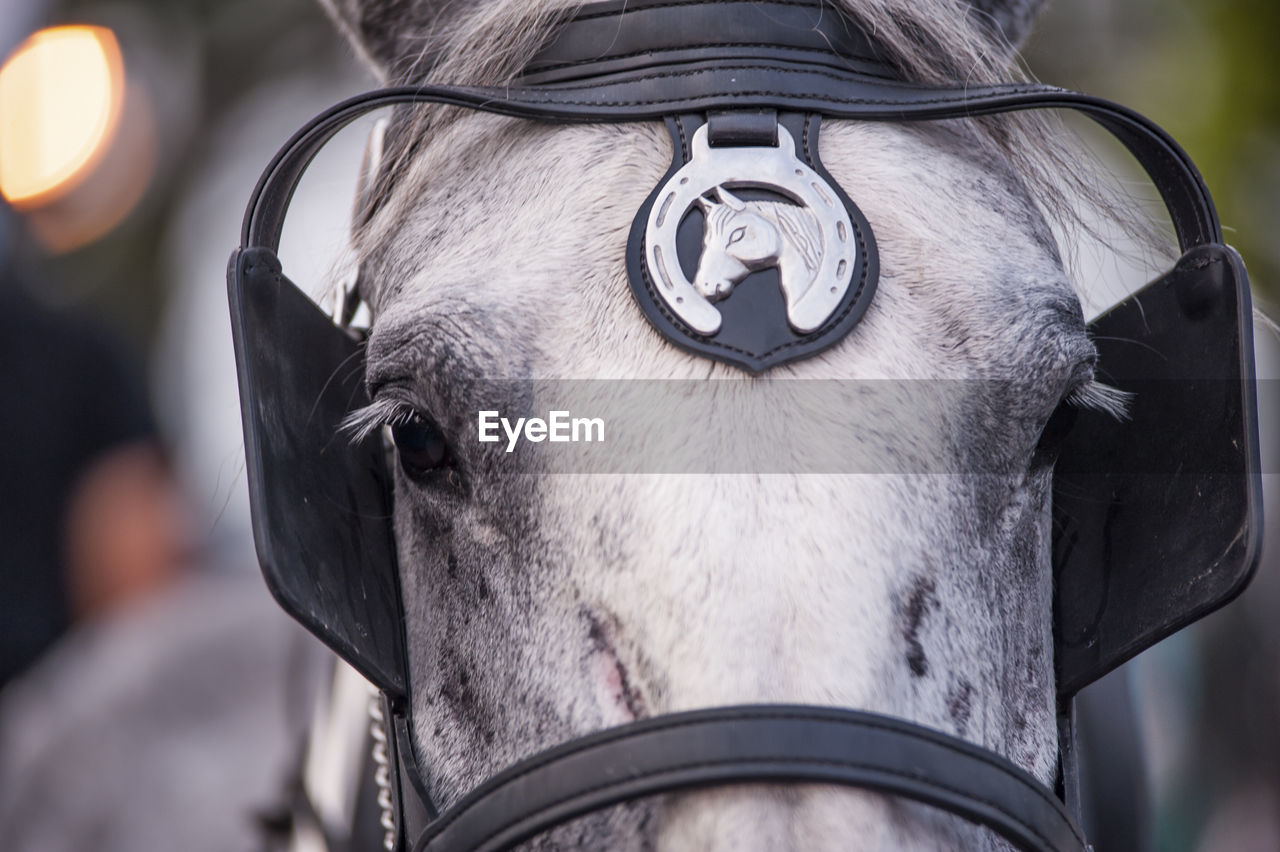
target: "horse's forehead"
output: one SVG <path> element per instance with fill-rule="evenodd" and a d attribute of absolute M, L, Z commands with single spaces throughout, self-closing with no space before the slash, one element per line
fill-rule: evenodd
<path fill-rule="evenodd" d="M 438 258 L 467 255 L 472 245 L 520 237 L 520 227 L 544 238 L 557 232 L 593 232 L 612 237 L 620 221 L 625 228 L 671 164 L 671 142 L 660 125 L 549 126 L 487 116 L 475 116 L 449 126 L 447 137 L 423 149 L 390 208 L 384 212 L 383 253 L 395 261 L 427 249 Z M 825 164 L 870 220 L 877 237 L 906 229 L 920 245 L 967 243 L 972 253 L 1052 255 L 1056 252 L 1048 226 L 1015 174 L 998 156 L 973 144 L 964 134 L 932 127 L 835 121 L 824 125 L 820 149 Z M 708 198 L 718 223 L 740 216 L 763 217 L 761 202 L 747 200 L 743 209 Z"/>
<path fill-rule="evenodd" d="M 617 334 L 630 344 L 662 348 L 631 303 L 625 268 L 625 246 L 633 218 L 669 166 L 672 148 L 660 126 L 552 128 L 486 119 L 455 125 L 450 145 L 429 148 L 413 173 L 432 176 L 402 193 L 380 252 L 383 283 L 375 299 L 380 322 L 464 313 L 475 318 L 492 346 L 508 335 L 604 341 Z M 868 217 L 879 247 L 882 286 L 863 324 L 850 338 L 864 348 L 889 326 L 904 334 L 922 321 L 919 304 L 932 305 L 965 325 L 1000 318 L 1027 327 L 1061 312 L 1061 303 L 1074 301 L 1047 224 L 1015 176 L 982 152 L 967 151 L 963 137 L 892 126 L 833 122 L 824 127 L 821 154 L 828 169 Z M 717 203 L 712 224 L 723 229 L 740 216 L 763 217 Z M 1017 359 L 1017 353 L 993 349 L 989 357 Z M 529 353 L 533 343 L 506 338 L 508 343 Z M 909 291 L 915 306 L 899 297 Z"/>

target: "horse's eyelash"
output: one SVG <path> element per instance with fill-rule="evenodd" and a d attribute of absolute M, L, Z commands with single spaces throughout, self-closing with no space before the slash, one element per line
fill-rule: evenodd
<path fill-rule="evenodd" d="M 384 426 L 392 426 L 407 421 L 418 414 L 413 406 L 399 399 L 391 398 L 380 398 L 361 408 L 350 412 L 343 420 L 339 427 L 339 431 L 345 434 L 354 444 L 362 441 Z"/>
<path fill-rule="evenodd" d="M 1069 394 L 1066 400 L 1070 405 L 1101 412 L 1121 421 L 1130 419 L 1129 409 L 1133 394 L 1105 384 L 1096 380 L 1090 380 L 1080 385 Z"/>

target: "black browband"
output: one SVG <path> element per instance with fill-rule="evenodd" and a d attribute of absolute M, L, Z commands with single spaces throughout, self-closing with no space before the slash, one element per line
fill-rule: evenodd
<path fill-rule="evenodd" d="M 677 114 L 770 110 L 819 114 L 825 118 L 896 122 L 964 118 L 1018 110 L 1050 108 L 1082 111 L 1117 137 L 1143 166 L 1163 197 L 1183 250 L 1223 241 L 1211 195 L 1190 158 L 1164 130 L 1131 109 L 1084 94 L 1034 83 L 945 88 L 903 83 L 858 29 L 817 2 L 633 0 L 587 6 L 569 20 L 512 87 L 405 86 L 368 92 L 329 109 L 300 130 L 273 159 L 253 193 L 242 230 L 241 248 L 276 252 L 289 200 L 311 159 L 338 130 L 370 111 L 396 105 L 432 102 L 532 120 L 594 123 L 660 120 Z M 395 780 L 397 849 L 424 852 L 503 849 L 582 814 L 639 797 L 704 786 L 752 782 L 812 782 L 864 788 L 928 803 L 993 830 L 1020 850 L 1084 850 L 1082 834 L 1056 794 L 1005 758 L 950 736 L 905 721 L 858 711 L 809 707 L 749 706 L 661 716 L 584 737 L 537 755 L 495 776 L 437 817 L 431 808 L 410 743 L 407 702 L 402 695 L 394 700 L 393 751 L 400 758 Z"/>

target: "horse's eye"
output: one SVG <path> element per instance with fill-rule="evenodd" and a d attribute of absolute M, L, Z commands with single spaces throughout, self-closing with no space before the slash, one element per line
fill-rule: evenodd
<path fill-rule="evenodd" d="M 447 442 L 439 428 L 433 422 L 416 413 L 408 419 L 392 425 L 391 430 L 401 467 L 413 479 L 447 466 L 451 460 Z"/>
<path fill-rule="evenodd" d="M 1034 453 L 1032 462 L 1033 466 L 1042 466 L 1051 465 L 1056 461 L 1061 448 L 1077 417 L 1077 407 L 1067 400 L 1063 400 L 1054 411 L 1042 431 Z"/>
<path fill-rule="evenodd" d="M 746 230 L 745 226 L 735 229 L 731 234 L 727 244 L 731 245 L 741 240 L 745 237 Z"/>

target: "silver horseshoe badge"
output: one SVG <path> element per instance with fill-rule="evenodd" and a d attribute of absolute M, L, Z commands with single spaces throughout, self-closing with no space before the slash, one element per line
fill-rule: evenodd
<path fill-rule="evenodd" d="M 705 124 L 692 135 L 691 159 L 666 182 L 650 211 L 645 233 L 646 261 L 660 297 L 674 314 L 703 336 L 718 333 L 723 320 L 714 303 L 727 297 L 751 271 L 777 266 L 790 326 L 800 334 L 814 332 L 832 315 L 846 293 L 859 257 L 850 216 L 831 186 L 796 155 L 794 140 L 785 127 L 778 126 L 776 147 L 710 148 Z M 693 282 L 688 279 L 677 258 L 676 235 L 680 222 L 696 205 L 704 215 L 703 250 Z M 782 197 L 776 201 L 743 201 L 733 190 L 763 189 Z"/>

